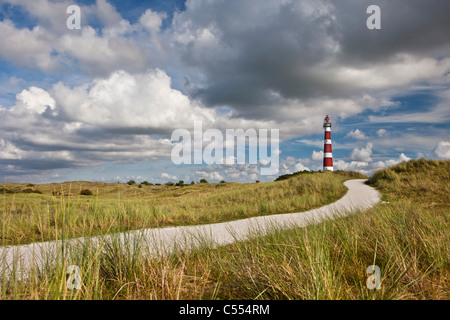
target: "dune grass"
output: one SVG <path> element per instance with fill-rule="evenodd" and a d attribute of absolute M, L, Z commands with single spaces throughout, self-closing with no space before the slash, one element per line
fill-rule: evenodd
<path fill-rule="evenodd" d="M 190 186 L 143 186 L 112 183 L 79 182 L 43 185 L 36 185 L 32 188 L 42 193 L 4 193 L 0 195 L 3 205 L 0 210 L 2 221 L 0 244 L 16 244 L 102 234 L 137 229 L 167 226 L 200 224 L 227 221 L 254 216 L 281 213 L 303 211 L 330 203 L 343 196 L 346 190 L 342 182 L 356 174 L 311 173 L 301 175 L 288 180 L 265 183 L 225 183 L 213 184 L 203 183 Z M 18 192 L 27 188 L 26 184 L 3 184 L 4 190 L 14 190 Z M 85 189 L 93 190 L 94 196 L 80 196 L 80 191 Z"/>
<path fill-rule="evenodd" d="M 73 252 L 69 261 L 59 264 L 50 264 L 41 272 L 36 272 L 26 279 L 2 280 L 0 299 L 449 299 L 449 244 L 448 185 L 450 169 L 450 161 L 413 160 L 378 172 L 368 181 L 382 192 L 384 202 L 367 211 L 306 227 L 287 230 L 276 230 L 265 236 L 255 235 L 249 240 L 213 249 L 207 242 L 203 247 L 190 252 L 181 251 L 155 258 L 146 253 L 152 245 L 139 238 L 122 242 L 114 238 L 100 246 L 88 244 L 72 248 Z M 80 290 L 68 290 L 66 270 L 71 263 L 81 267 L 82 285 Z M 381 268 L 381 286 L 379 290 L 366 288 L 367 267 L 374 264 Z"/>

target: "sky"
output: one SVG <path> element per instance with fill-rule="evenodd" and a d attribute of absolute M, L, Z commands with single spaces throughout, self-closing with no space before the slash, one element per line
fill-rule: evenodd
<path fill-rule="evenodd" d="M 44 183 L 82 180 L 87 181 L 124 182 L 131 180 L 159 183 L 206 179 L 213 183 L 221 180 L 241 182 L 272 181 L 279 175 L 304 170 L 321 170 L 323 158 L 323 118 L 329 114 L 333 125 L 331 134 L 335 170 L 352 170 L 371 175 L 374 171 L 406 160 L 419 158 L 450 159 L 450 36 L 450 2 L 446 0 L 186 0 L 127 1 L 123 0 L 72 1 L 66 0 L 0 0 L 0 176 L 3 181 Z M 279 139 L 268 142 L 279 144 L 279 170 L 273 175 L 261 175 L 263 164 L 174 164 L 170 154 L 176 144 L 171 135 L 177 129 L 185 129 L 192 134 L 195 121 L 200 121 L 204 129 L 279 130 Z M 77 5 L 80 9 L 80 29 L 69 29 L 67 7 Z M 369 29 L 366 25 L 372 14 L 366 10 L 371 4 L 380 7 L 380 29 Z"/>

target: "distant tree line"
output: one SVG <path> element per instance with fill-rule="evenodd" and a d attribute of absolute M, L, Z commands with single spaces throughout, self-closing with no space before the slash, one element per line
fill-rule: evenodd
<path fill-rule="evenodd" d="M 16 188 L 12 190 L 13 189 L 9 189 L 2 187 L 0 187 L 0 194 L 6 194 L 23 193 L 34 193 L 41 194 L 43 193 L 39 190 L 28 188 L 22 189 L 18 189 Z"/>
<path fill-rule="evenodd" d="M 145 186 L 162 185 L 160 183 L 156 183 L 154 184 L 147 181 L 144 181 L 139 184 L 134 180 L 129 180 L 129 181 L 125 183 L 131 186 L 138 184 L 138 188 L 142 188 L 143 184 Z M 175 183 L 170 181 L 165 183 L 164 185 L 169 186 L 185 186 L 193 185 L 197 184 L 193 181 L 189 182 L 191 183 L 186 183 L 182 180 L 179 180 L 179 181 Z M 198 183 L 209 183 L 206 179 L 202 178 Z M 221 180 L 220 183 L 226 183 L 226 181 L 225 180 Z"/>

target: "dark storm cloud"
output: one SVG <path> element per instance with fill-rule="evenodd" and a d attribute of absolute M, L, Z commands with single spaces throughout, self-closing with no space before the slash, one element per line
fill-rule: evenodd
<path fill-rule="evenodd" d="M 335 35 L 342 47 L 341 60 L 350 63 L 381 63 L 397 53 L 410 53 L 416 55 L 430 56 L 437 57 L 448 54 L 450 46 L 450 39 L 448 35 L 450 28 L 450 2 L 445 0 L 436 0 L 424 1 L 418 0 L 404 1 L 400 0 L 370 1 L 354 1 L 344 0 L 334 7 L 338 18 L 338 33 Z M 365 28 L 368 14 L 356 14 L 364 13 L 367 7 L 372 4 L 380 5 L 381 13 L 381 30 L 373 32 Z"/>
<path fill-rule="evenodd" d="M 450 2 L 446 0 L 419 1 L 406 1 L 393 0 L 379 1 L 291 1 L 286 3 L 266 1 L 260 6 L 254 1 L 231 0 L 205 3 L 195 6 L 187 6 L 187 11 L 176 17 L 175 24 L 179 35 L 185 33 L 183 26 L 189 25 L 191 39 L 181 47 L 183 60 L 187 65 L 198 68 L 206 76 L 206 80 L 196 85 L 191 81 L 190 93 L 193 97 L 202 99 L 207 106 L 229 105 L 238 110 L 240 115 L 251 116 L 258 118 L 270 118 L 278 111 L 274 106 L 280 105 L 280 99 L 306 99 L 316 97 L 327 97 L 334 98 L 349 97 L 359 90 L 328 76 L 326 70 L 341 66 L 359 69 L 371 68 L 398 60 L 398 54 L 409 54 L 417 57 L 424 56 L 434 58 L 448 55 L 450 23 Z M 369 16 L 366 12 L 367 7 L 373 4 L 380 5 L 382 30 L 369 30 L 366 26 L 366 21 Z M 215 37 L 214 41 L 206 42 L 199 36 L 207 28 Z"/>

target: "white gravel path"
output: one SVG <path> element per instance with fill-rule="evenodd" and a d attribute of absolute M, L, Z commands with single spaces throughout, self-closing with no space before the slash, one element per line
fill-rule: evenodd
<path fill-rule="evenodd" d="M 150 253 L 157 254 L 171 252 L 174 248 L 187 249 L 206 243 L 211 246 L 224 245 L 244 239 L 256 232 L 260 235 L 270 232 L 274 228 L 291 228 L 295 226 L 303 227 L 309 224 L 316 223 L 339 216 L 344 216 L 359 210 L 365 210 L 371 207 L 381 199 L 378 191 L 364 183 L 364 179 L 349 180 L 344 183 L 348 188 L 348 192 L 340 199 L 333 203 L 316 209 L 298 213 L 277 214 L 243 219 L 228 222 L 191 226 L 168 227 L 131 231 L 111 236 L 90 238 L 92 242 L 108 241 L 113 237 L 121 241 L 127 240 L 144 239 L 149 245 Z M 24 275 L 29 268 L 43 266 L 43 259 L 52 260 L 61 250 L 61 241 L 50 241 L 47 242 L 16 246 L 0 247 L 0 275 L 3 269 L 9 274 L 14 260 L 18 261 Z M 65 242 L 70 245 L 85 242 L 85 238 L 76 238 Z"/>

